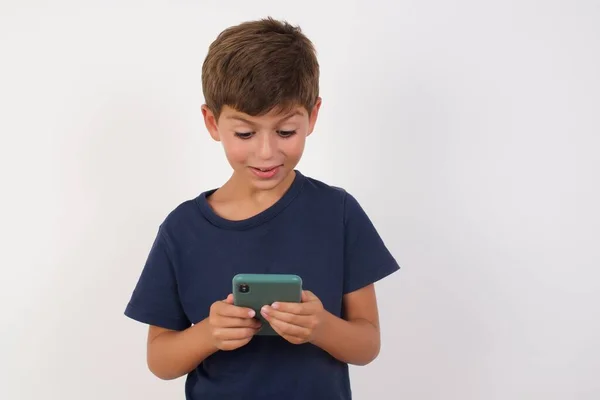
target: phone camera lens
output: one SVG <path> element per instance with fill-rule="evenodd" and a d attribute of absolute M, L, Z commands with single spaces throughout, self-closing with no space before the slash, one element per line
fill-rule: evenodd
<path fill-rule="evenodd" d="M 249 291 L 249 286 L 246 284 L 241 284 L 239 287 L 240 294 L 241 293 L 248 293 Z"/>

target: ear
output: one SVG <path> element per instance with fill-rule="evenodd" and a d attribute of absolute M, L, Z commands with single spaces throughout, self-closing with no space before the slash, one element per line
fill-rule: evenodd
<path fill-rule="evenodd" d="M 201 108 L 204 119 L 205 125 L 211 136 L 215 141 L 220 141 L 220 137 L 218 129 L 217 120 L 214 114 L 208 107 L 205 103 Z"/>
<path fill-rule="evenodd" d="M 319 111 L 322 103 L 322 101 L 321 97 L 318 97 L 312 110 L 309 116 L 309 128 L 307 136 L 308 136 L 313 132 L 318 116 Z"/>

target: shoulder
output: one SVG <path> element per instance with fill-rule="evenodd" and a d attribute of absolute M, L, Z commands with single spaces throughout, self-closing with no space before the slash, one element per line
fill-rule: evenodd
<path fill-rule="evenodd" d="M 182 201 L 169 211 L 168 210 L 159 225 L 159 233 L 169 242 L 176 241 L 177 237 L 183 233 L 188 232 L 196 227 L 202 215 L 198 205 L 198 199 L 201 195 L 194 198 Z"/>
<path fill-rule="evenodd" d="M 184 223 L 189 222 L 190 218 L 194 218 L 200 214 L 198 204 L 198 198 L 186 200 L 178 204 L 175 208 L 168 212 L 163 222 L 164 225 L 168 226 L 179 225 Z"/>
<path fill-rule="evenodd" d="M 329 203 L 326 205 L 338 207 L 343 211 L 346 216 L 362 210 L 357 198 L 345 188 L 340 186 L 336 186 L 314 178 L 306 176 L 305 190 L 310 197 L 315 201 Z"/>
<path fill-rule="evenodd" d="M 321 180 L 309 176 L 305 176 L 305 186 L 304 190 L 308 195 L 319 199 L 326 200 L 343 204 L 346 200 L 349 195 L 348 191 L 341 187 L 332 185 Z"/>

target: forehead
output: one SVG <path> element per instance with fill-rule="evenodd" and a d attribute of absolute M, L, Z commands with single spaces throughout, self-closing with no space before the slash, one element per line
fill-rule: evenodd
<path fill-rule="evenodd" d="M 252 116 L 243 112 L 234 109 L 228 106 L 224 106 L 221 113 L 221 119 L 230 123 L 240 122 L 258 126 L 275 124 L 301 117 L 307 116 L 307 113 L 304 107 L 300 106 L 289 108 L 283 110 L 279 109 L 275 109 L 264 115 L 256 116 Z"/>

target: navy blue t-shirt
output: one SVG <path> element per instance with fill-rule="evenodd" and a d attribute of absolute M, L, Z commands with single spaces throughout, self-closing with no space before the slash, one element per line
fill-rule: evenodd
<path fill-rule="evenodd" d="M 399 266 L 356 199 L 344 190 L 307 177 L 298 171 L 291 186 L 278 202 L 256 216 L 240 221 L 227 220 L 217 215 L 206 200 L 215 190 L 204 192 L 196 198 L 183 203 L 170 213 L 162 224 L 125 313 L 128 317 L 144 323 L 174 330 L 183 330 L 207 318 L 211 304 L 226 297 L 232 291 L 232 277 L 239 273 L 280 273 L 297 274 L 303 279 L 303 289 L 312 291 L 321 301 L 325 309 L 341 318 L 343 295 L 371 284 L 398 270 Z M 348 365 L 337 360 L 323 350 L 311 344 L 294 345 L 278 336 L 256 336 L 246 345 L 233 351 L 218 351 L 206 359 L 187 376 L 185 391 L 187 400 L 276 400 L 312 399 L 343 400 L 351 399 Z"/>

